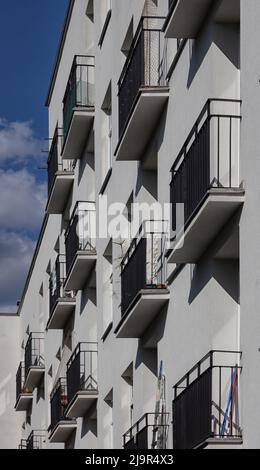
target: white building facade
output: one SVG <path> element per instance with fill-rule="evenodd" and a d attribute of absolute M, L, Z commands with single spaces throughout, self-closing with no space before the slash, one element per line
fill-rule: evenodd
<path fill-rule="evenodd" d="M 48 162 L 49 196 L 43 225 L 19 309 L 21 344 L 15 409 L 23 416 L 20 435 L 22 448 L 110 449 L 255 448 L 260 446 L 258 393 L 260 376 L 258 299 L 259 275 L 258 269 L 260 221 L 257 216 L 259 163 L 257 157 L 259 135 L 255 121 L 260 110 L 258 37 L 259 0 L 131 0 L 70 0 L 48 94 L 50 151 Z"/>

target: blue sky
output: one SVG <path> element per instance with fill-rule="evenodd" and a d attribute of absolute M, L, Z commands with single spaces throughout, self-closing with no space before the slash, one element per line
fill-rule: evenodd
<path fill-rule="evenodd" d="M 68 0 L 0 0 L 1 11 L 0 20 L 0 49 L 1 59 L 0 98 L 0 265 L 5 267 L 0 272 L 0 312 L 13 311 L 20 296 L 24 284 L 42 219 L 46 200 L 46 172 L 37 168 L 46 166 L 47 155 L 41 152 L 48 145 L 44 139 L 48 136 L 47 111 L 44 106 L 51 72 L 64 19 Z"/>

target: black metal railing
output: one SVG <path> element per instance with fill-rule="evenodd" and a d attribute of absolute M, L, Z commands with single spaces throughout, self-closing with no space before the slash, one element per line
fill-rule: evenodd
<path fill-rule="evenodd" d="M 66 260 L 65 255 L 59 255 L 56 260 L 54 268 L 50 276 L 49 284 L 50 300 L 50 318 L 52 314 L 57 303 L 61 299 L 67 299 L 67 298 L 71 299 L 75 297 L 75 295 L 73 291 L 67 292 L 64 288 L 64 284 L 66 277 Z"/>
<path fill-rule="evenodd" d="M 128 250 L 121 263 L 121 305 L 122 317 L 126 313 L 129 307 L 140 291 L 144 289 L 154 289 L 165 288 L 165 264 L 164 262 L 166 246 L 167 223 L 164 221 L 147 221 L 142 225 L 136 238 L 134 238 Z"/>
<path fill-rule="evenodd" d="M 159 17 L 142 17 L 133 40 L 127 59 L 118 83 L 119 91 L 119 136 L 121 136 L 125 128 L 133 106 L 138 95 L 140 88 L 149 87 L 161 87 L 166 85 L 166 71 L 167 67 L 162 28 L 165 18 Z"/>
<path fill-rule="evenodd" d="M 31 333 L 29 336 L 28 340 L 25 347 L 25 380 L 27 376 L 31 367 L 43 367 L 44 365 L 43 349 L 44 343 L 44 333 Z"/>
<path fill-rule="evenodd" d="M 67 419 L 65 415 L 65 411 L 67 407 L 68 403 L 67 384 L 66 378 L 60 378 L 57 382 L 52 392 L 50 397 L 51 419 L 50 429 L 52 432 L 56 425 L 61 421 L 66 421 Z"/>
<path fill-rule="evenodd" d="M 16 375 L 16 399 L 18 400 L 21 394 L 30 394 L 32 393 L 32 389 L 24 386 L 25 380 L 25 366 L 23 362 L 22 361 L 19 365 Z"/>
<path fill-rule="evenodd" d="M 21 439 L 20 443 L 18 447 L 19 450 L 26 450 L 27 448 L 27 440 L 25 439 Z"/>
<path fill-rule="evenodd" d="M 75 108 L 94 108 L 94 73 L 95 69 L 94 58 L 93 56 L 88 56 L 76 55 L 74 59 L 68 82 L 63 102 L 63 137 L 65 142 L 67 136 L 73 114 Z"/>
<path fill-rule="evenodd" d="M 212 351 L 197 364 L 174 386 L 173 415 L 173 449 L 191 449 L 205 445 L 208 439 L 218 439 L 224 443 L 227 438 L 238 439 L 242 439 L 242 432 L 239 420 L 239 384 L 241 369 L 240 364 L 241 352 L 225 351 Z"/>
<path fill-rule="evenodd" d="M 78 252 L 82 251 L 87 252 L 90 254 L 96 254 L 96 214 L 95 203 L 77 203 L 72 215 L 68 228 L 65 235 L 66 259 L 66 272 L 68 274 Z"/>
<path fill-rule="evenodd" d="M 27 450 L 39 450 L 43 449 L 43 445 L 46 441 L 46 436 L 44 432 L 42 431 L 32 431 L 28 438 L 26 442 L 26 446 Z"/>
<path fill-rule="evenodd" d="M 172 179 L 170 187 L 170 196 L 172 207 L 172 230 L 177 231 L 179 223 L 177 214 L 179 204 L 183 204 L 183 212 L 180 216 L 183 221 L 186 226 L 207 195 L 209 190 L 214 188 L 223 189 L 231 189 L 239 187 L 239 146 L 240 124 L 241 119 L 240 110 L 241 101 L 236 100 L 210 99 L 207 102 L 183 146 L 172 168 Z"/>
<path fill-rule="evenodd" d="M 58 126 L 55 131 L 48 159 L 48 195 L 50 195 L 55 180 L 58 172 L 74 172 L 74 162 L 71 160 L 62 160 L 60 156 L 59 149 L 59 139 L 60 139 Z"/>
<path fill-rule="evenodd" d="M 156 417 L 155 413 L 147 413 L 133 426 L 123 435 L 123 445 L 124 449 L 139 449 L 143 450 L 147 449 L 166 448 L 169 426 L 169 413 L 161 413 L 159 421 L 155 419 Z"/>
<path fill-rule="evenodd" d="M 67 377 L 68 399 L 69 404 L 78 392 L 82 391 L 93 392 L 98 392 L 97 373 L 97 366 L 98 344 L 94 342 L 92 343 L 79 343 L 77 347 L 71 357 L 67 365 Z"/>
<path fill-rule="evenodd" d="M 18 401 L 18 399 L 22 392 L 24 387 L 24 363 L 21 362 L 19 365 L 16 375 L 16 398 Z"/>

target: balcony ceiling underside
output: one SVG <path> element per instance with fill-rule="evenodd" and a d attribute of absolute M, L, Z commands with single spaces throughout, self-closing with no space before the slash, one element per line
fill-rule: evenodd
<path fill-rule="evenodd" d="M 136 103 L 121 137 L 115 153 L 117 161 L 135 161 L 142 160 L 146 149 L 153 136 L 156 126 L 168 100 L 169 96 L 169 89 L 166 87 L 157 87 L 153 88 L 141 89 Z"/>
<path fill-rule="evenodd" d="M 125 316 L 125 320 L 122 318 L 121 324 L 116 333 L 118 338 L 141 338 L 144 334 L 151 323 L 162 310 L 164 306 L 168 303 L 170 297 L 168 289 L 156 289 L 154 290 L 148 289 L 140 292 L 137 300 Z"/>
<path fill-rule="evenodd" d="M 46 209 L 47 214 L 62 214 L 64 210 L 74 179 L 74 172 L 60 172 L 56 174 L 55 180 L 49 197 Z"/>
<path fill-rule="evenodd" d="M 43 366 L 31 366 L 27 375 L 24 386 L 27 388 L 32 388 L 32 389 L 36 388 L 39 384 L 40 383 L 45 371 L 45 367 Z"/>
<path fill-rule="evenodd" d="M 227 437 L 223 438 L 211 438 L 207 439 L 205 443 L 197 447 L 199 448 L 207 446 L 208 449 L 213 449 L 217 447 L 222 447 L 226 449 L 230 447 L 232 449 L 234 445 L 238 446 L 243 444 L 243 440 L 242 437 Z"/>
<path fill-rule="evenodd" d="M 96 254 L 91 254 L 87 252 L 78 252 L 65 282 L 65 288 L 67 291 L 76 290 L 74 291 L 82 290 L 86 284 L 87 281 L 95 265 L 97 257 Z"/>
<path fill-rule="evenodd" d="M 90 131 L 93 124 L 94 118 L 94 109 L 92 108 L 80 109 L 76 108 L 73 113 L 68 133 L 65 140 L 62 151 L 62 158 L 72 160 L 76 159 L 80 159 L 85 146 L 87 142 Z"/>
<path fill-rule="evenodd" d="M 165 33 L 166 37 L 171 38 L 188 39 L 192 39 L 196 38 L 209 9 L 213 4 L 212 0 L 178 0 L 176 6 L 167 22 Z M 215 22 L 234 23 L 238 23 L 240 19 L 240 4 L 239 0 L 222 0 L 222 1 L 216 11 L 215 18 Z"/>
<path fill-rule="evenodd" d="M 66 411 L 66 416 L 69 418 L 73 418 L 84 417 L 88 411 L 97 400 L 99 394 L 95 391 L 80 391 L 82 392 L 78 392 L 72 401 L 68 406 L 67 410 Z"/>
<path fill-rule="evenodd" d="M 211 190 L 203 204 L 186 229 L 184 234 L 178 235 L 174 247 L 168 261 L 178 264 L 191 264 L 196 263 L 224 226 L 244 202 L 245 199 L 244 190 L 219 190 Z"/>
<path fill-rule="evenodd" d="M 32 393 L 28 393 L 26 394 L 20 394 L 19 398 L 18 398 L 15 406 L 15 410 L 18 411 L 26 411 L 29 407 L 31 404 L 33 400 L 33 395 Z"/>
<path fill-rule="evenodd" d="M 47 327 L 47 329 L 52 329 L 63 330 L 66 325 L 70 317 L 75 309 L 76 304 L 76 300 L 74 299 L 59 299 L 49 320 Z"/>
<path fill-rule="evenodd" d="M 50 443 L 65 443 L 73 432 L 77 429 L 77 425 L 76 421 L 60 421 L 55 427 L 51 433 L 49 439 Z"/>

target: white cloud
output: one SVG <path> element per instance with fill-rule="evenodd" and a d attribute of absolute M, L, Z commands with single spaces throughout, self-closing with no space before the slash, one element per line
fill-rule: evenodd
<path fill-rule="evenodd" d="M 25 236 L 12 232 L 1 230 L 0 233 L 0 257 L 2 269 L 0 271 L 0 312 L 6 313 L 17 310 L 16 301 L 20 299 L 21 294 L 29 268 L 35 246 L 35 242 Z"/>
<path fill-rule="evenodd" d="M 35 157 L 40 155 L 42 146 L 42 142 L 35 137 L 33 132 L 32 123 L 31 121 L 25 122 L 10 122 L 3 118 L 0 118 L 0 162 L 5 163 L 8 161 L 17 159 L 24 160 L 28 157 Z"/>
<path fill-rule="evenodd" d="M 11 170 L 7 171 L 0 170 L 0 227 L 2 227 L 6 230 L 27 230 L 31 231 L 36 230 L 39 228 L 42 218 L 46 202 L 46 185 L 37 183 L 35 176 L 24 169 L 25 170 L 15 171 Z"/>

